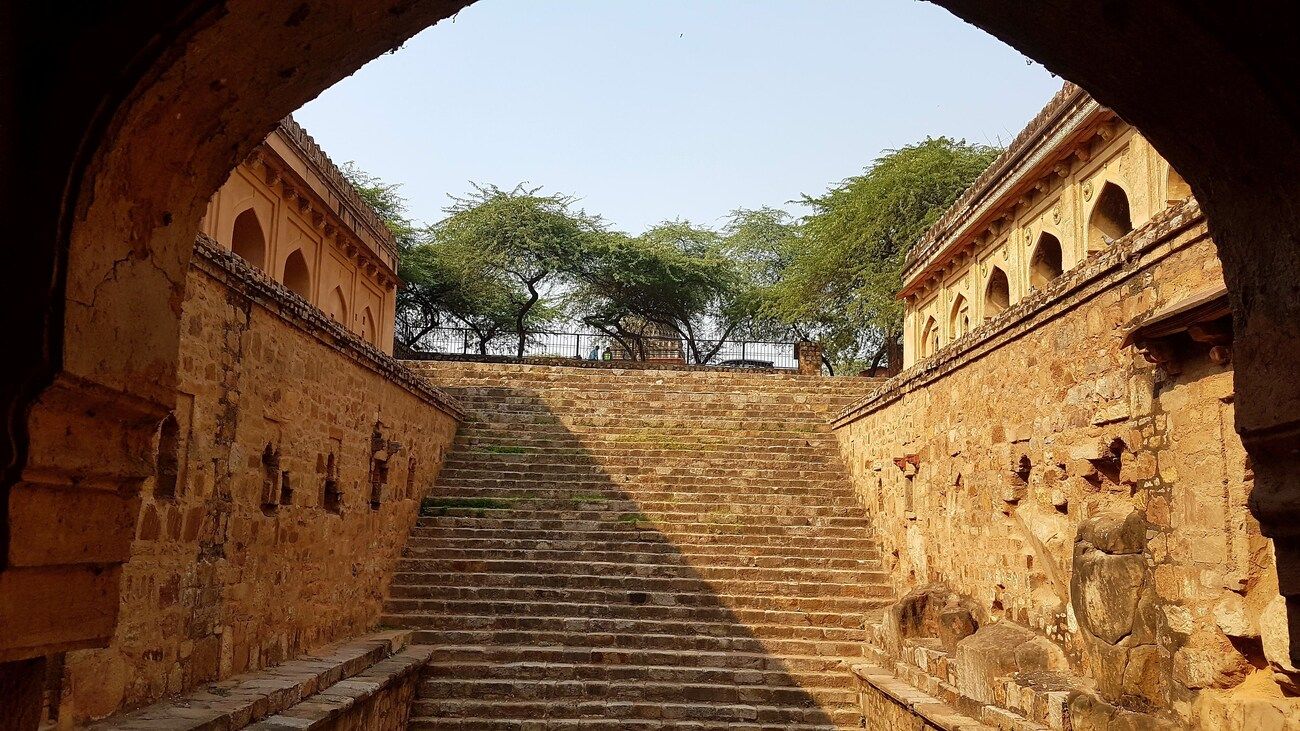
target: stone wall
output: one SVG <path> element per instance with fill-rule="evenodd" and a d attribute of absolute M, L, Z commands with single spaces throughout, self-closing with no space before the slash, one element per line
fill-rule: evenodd
<path fill-rule="evenodd" d="M 455 402 L 233 255 L 201 240 L 189 273 L 182 317 L 177 408 L 159 431 L 158 477 L 146 482 L 129 561 L 123 568 L 119 623 L 109 648 L 68 653 L 61 678 L 59 720 L 66 725 L 144 704 L 205 682 L 270 665 L 322 644 L 361 633 L 376 622 L 387 581 L 415 519 L 420 498 L 433 483 L 461 416 Z"/>
<path fill-rule="evenodd" d="M 906 373 L 837 418 L 836 430 L 861 497 L 873 519 L 900 593 L 935 582 L 969 598 L 981 623 L 1016 622 L 1061 646 L 1074 673 L 1094 679 L 1103 702 L 1140 711 L 1171 711 L 1183 720 L 1196 715 L 1195 703 L 1219 702 L 1248 678 L 1281 694 L 1266 666 L 1285 671 L 1285 630 L 1271 548 L 1245 506 L 1253 475 L 1233 426 L 1232 366 L 1212 363 L 1203 348 L 1187 351 L 1178 376 L 1158 368 L 1122 342 L 1129 322 L 1222 281 L 1218 258 L 1196 205 L 1176 207 Z"/>

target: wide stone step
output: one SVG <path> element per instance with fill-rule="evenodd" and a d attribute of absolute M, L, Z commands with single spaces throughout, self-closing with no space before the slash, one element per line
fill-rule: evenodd
<path fill-rule="evenodd" d="M 651 464 L 635 465 L 622 461 L 601 465 L 581 465 L 535 461 L 531 463 L 508 466 L 489 464 L 459 458 L 446 462 L 439 476 L 475 477 L 486 476 L 529 478 L 553 475 L 662 476 L 743 477 L 776 477 L 792 479 L 844 478 L 845 472 L 837 466 L 813 466 L 793 465 L 774 468 L 765 462 L 751 462 L 739 465 L 701 464 L 697 461 L 687 461 L 679 465 Z"/>
<path fill-rule="evenodd" d="M 693 522 L 736 522 L 736 516 L 765 517 L 820 519 L 842 517 L 847 510 L 844 506 L 807 505 L 791 506 L 782 502 L 752 500 L 743 495 L 732 499 L 709 502 L 685 500 L 662 501 L 642 500 L 608 500 L 582 494 L 577 499 L 549 500 L 505 496 L 487 497 L 469 490 L 456 490 L 447 494 L 436 494 L 427 498 L 422 508 L 422 514 L 427 517 L 451 516 L 472 517 L 489 517 L 483 511 L 492 511 L 491 517 L 509 517 L 517 519 L 568 520 L 605 522 L 627 520 L 624 516 L 637 514 L 655 521 L 661 516 L 691 516 Z M 675 523 L 681 523 L 680 518 L 664 518 Z"/>
<path fill-rule="evenodd" d="M 454 560 L 407 557 L 398 561 L 398 574 L 412 573 L 433 576 L 466 576 L 469 581 L 478 582 L 484 573 L 499 577 L 493 580 L 507 585 L 519 577 L 563 577 L 567 580 L 578 581 L 589 579 L 659 579 L 698 582 L 702 580 L 712 583 L 735 581 L 822 583 L 829 585 L 887 584 L 889 575 L 875 567 L 871 569 L 856 568 L 848 569 L 781 567 L 741 567 L 706 565 L 695 566 L 665 563 L 605 562 L 593 560 L 539 561 L 501 559 L 495 560 Z"/>
<path fill-rule="evenodd" d="M 859 725 L 847 726 L 781 723 L 773 724 L 758 724 L 751 722 L 724 723 L 715 721 L 697 722 L 673 720 L 549 718 L 544 720 L 486 718 L 448 718 L 412 717 L 408 728 L 414 731 L 536 731 L 540 728 L 558 731 L 661 731 L 668 729 L 675 731 L 720 731 L 726 729 L 749 731 L 841 731 L 845 729 L 859 729 Z"/>
<path fill-rule="evenodd" d="M 542 513 L 532 516 L 507 509 L 457 508 L 447 510 L 444 516 L 420 516 L 417 528 L 456 527 L 476 527 L 494 530 L 539 530 L 554 531 L 562 535 L 576 532 L 618 530 L 622 525 L 651 524 L 657 530 L 670 534 L 677 532 L 697 533 L 771 534 L 799 528 L 832 531 L 868 531 L 870 523 L 866 518 L 841 516 L 748 515 L 735 513 L 715 515 L 686 512 L 643 511 L 617 514 L 593 511 L 575 511 L 571 513 Z"/>
<path fill-rule="evenodd" d="M 610 647 L 624 651 L 735 652 L 810 655 L 814 654 L 844 656 L 861 651 L 862 641 L 811 640 L 751 637 L 744 638 L 689 635 L 630 633 L 606 633 L 580 634 L 560 632 L 524 631 L 466 631 L 432 630 L 412 627 L 419 643 L 437 646 L 452 645 L 517 645 L 526 643 L 583 648 Z"/>
<path fill-rule="evenodd" d="M 472 718 L 486 717 L 515 720 L 533 720 L 557 718 L 576 718 L 713 722 L 737 722 L 767 724 L 807 724 L 818 725 L 855 723 L 859 713 L 855 707 L 831 709 L 746 705 L 619 701 L 594 701 L 574 702 L 465 700 L 419 700 L 413 704 L 413 715 L 417 717 Z"/>
<path fill-rule="evenodd" d="M 632 552 L 659 552 L 712 555 L 717 554 L 740 555 L 826 555 L 837 559 L 854 554 L 873 560 L 880 557 L 880 549 L 871 538 L 857 531 L 845 537 L 777 533 L 745 536 L 716 533 L 680 534 L 673 536 L 647 528 L 628 529 L 621 525 L 617 531 L 583 533 L 579 536 L 567 536 L 541 531 L 516 531 L 504 533 L 470 525 L 466 528 L 419 528 L 408 538 L 407 545 L 419 548 L 542 550 L 577 550 L 584 553 L 593 550 L 628 550 Z"/>
<path fill-rule="evenodd" d="M 480 700 L 571 702 L 578 703 L 592 701 L 656 701 L 668 703 L 696 702 L 708 704 L 749 704 L 761 706 L 785 706 L 793 708 L 848 707 L 856 703 L 856 694 L 848 687 L 756 686 L 751 685 L 690 683 L 670 680 L 636 679 L 626 681 L 570 680 L 438 679 L 421 682 L 420 697 L 424 699 L 455 698 L 472 698 Z"/>
<path fill-rule="evenodd" d="M 543 550 L 447 547 L 443 541 L 432 541 L 427 548 L 410 542 L 404 552 L 405 557 L 453 562 L 513 561 L 533 563 L 544 562 L 586 562 L 613 563 L 622 561 L 632 564 L 668 565 L 692 569 L 702 566 L 729 568 L 828 569 L 874 571 L 882 571 L 878 555 L 868 558 L 843 550 L 841 556 L 832 556 L 824 551 L 815 556 L 801 555 L 770 555 L 765 551 L 758 555 L 739 555 L 720 552 L 711 554 L 689 553 L 668 550 L 660 551 L 635 552 L 627 550 L 601 550 L 596 546 L 583 550 Z"/>
<path fill-rule="evenodd" d="M 798 671 L 783 669 L 715 668 L 674 665 L 636 665 L 630 664 L 526 662 L 503 664 L 480 662 L 430 662 L 424 669 L 424 679 L 484 680 L 575 681 L 625 682 L 635 680 L 665 681 L 670 680 L 692 684 L 729 684 L 742 687 L 839 687 L 845 680 L 843 669 L 837 666 L 830 670 Z"/>
<path fill-rule="evenodd" d="M 637 606 L 642 605 L 687 607 L 725 607 L 745 609 L 821 613 L 840 612 L 865 614 L 890 603 L 886 592 L 873 588 L 871 592 L 862 591 L 856 596 L 840 596 L 818 591 L 815 595 L 723 594 L 708 592 L 655 592 L 642 589 L 593 589 L 538 587 L 476 587 L 457 584 L 445 585 L 404 583 L 400 576 L 390 588 L 390 595 L 395 599 L 418 599 L 442 601 L 466 600 L 484 602 L 608 604 Z"/>
<path fill-rule="evenodd" d="M 849 581 L 846 577 L 836 581 L 821 581 L 814 577 L 804 581 L 791 578 L 754 579 L 717 577 L 705 580 L 698 576 L 671 577 L 625 575 L 516 573 L 464 573 L 453 571 L 408 571 L 402 566 L 393 577 L 394 584 L 405 586 L 464 586 L 480 588 L 508 587 L 512 588 L 575 589 L 618 591 L 638 591 L 657 594 L 696 593 L 713 590 L 724 594 L 798 596 L 828 596 L 868 598 L 887 594 L 886 585 L 883 581 L 866 583 Z"/>
<path fill-rule="evenodd" d="M 668 543 L 686 547 L 706 545 L 725 546 L 778 546 L 796 548 L 811 543 L 831 547 L 870 547 L 870 534 L 860 529 L 805 527 L 772 527 L 768 530 L 720 532 L 716 530 L 694 532 L 663 525 L 652 527 L 646 522 L 627 522 L 576 533 L 561 533 L 552 528 L 514 528 L 507 532 L 486 525 L 482 519 L 459 519 L 448 521 L 441 523 L 431 522 L 427 525 L 417 525 L 410 540 L 447 540 L 451 546 L 456 541 L 483 542 L 483 546 L 492 545 L 514 547 L 518 541 L 569 541 L 593 548 L 615 543 L 638 542 Z"/>
<path fill-rule="evenodd" d="M 508 646 L 492 645 L 444 646 L 438 648 L 435 659 L 450 664 L 488 664 L 503 666 L 519 663 L 537 663 L 557 665 L 611 665 L 662 666 L 724 670 L 745 670 L 790 673 L 842 673 L 848 679 L 851 666 L 864 661 L 860 652 L 845 656 L 759 653 L 739 651 L 722 652 L 663 650 L 630 650 L 621 648 L 529 645 Z"/>
<path fill-rule="evenodd" d="M 460 621 L 498 620 L 507 628 L 517 621 L 522 622 L 555 618 L 578 621 L 595 620 L 618 622 L 653 622 L 737 625 L 762 625 L 860 630 L 879 617 L 880 611 L 832 613 L 750 609 L 726 606 L 674 606 L 668 605 L 579 603 L 562 601 L 514 602 L 481 601 L 472 599 L 452 600 L 441 598 L 407 598 L 393 597 L 388 600 L 383 621 L 388 626 L 413 626 L 432 617 L 453 617 Z"/>
<path fill-rule="evenodd" d="M 622 618 L 557 616 L 442 614 L 409 614 L 404 616 L 386 615 L 398 619 L 402 628 L 446 632 L 481 633 L 491 638 L 484 643 L 496 643 L 501 637 L 513 637 L 522 632 L 536 632 L 541 635 L 576 635 L 607 636 L 632 634 L 701 638 L 760 639 L 798 640 L 808 642 L 844 642 L 861 643 L 868 639 L 868 631 L 861 626 L 853 628 L 782 624 L 742 623 L 735 621 L 707 621 L 703 619 L 679 621 L 645 618 Z M 556 644 L 573 645 L 586 643 L 566 638 Z M 454 644 L 468 644 L 462 641 Z"/>
<path fill-rule="evenodd" d="M 744 500 L 749 504 L 784 505 L 795 508 L 804 506 L 854 508 L 861 510 L 861 502 L 856 496 L 844 493 L 843 489 L 805 487 L 771 488 L 764 490 L 750 489 L 741 493 L 640 488 L 628 491 L 625 486 L 588 490 L 577 490 L 570 487 L 497 487 L 466 489 L 443 484 L 438 486 L 427 498 L 433 503 L 445 503 L 450 500 L 463 499 L 561 501 L 571 507 L 575 503 L 596 505 L 617 502 L 676 503 L 705 504 Z"/>

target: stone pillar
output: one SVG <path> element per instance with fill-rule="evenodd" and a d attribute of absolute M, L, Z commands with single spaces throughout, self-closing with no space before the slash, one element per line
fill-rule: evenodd
<path fill-rule="evenodd" d="M 795 344 L 795 357 L 798 364 L 798 373 L 805 375 L 820 375 L 822 367 L 822 347 L 820 343 L 809 341 L 800 341 Z"/>

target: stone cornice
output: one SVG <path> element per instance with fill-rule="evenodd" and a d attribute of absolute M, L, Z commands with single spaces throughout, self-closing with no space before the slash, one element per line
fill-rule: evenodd
<path fill-rule="evenodd" d="M 304 128 L 290 116 L 282 120 L 276 130 L 289 142 L 309 165 L 313 171 L 331 186 L 354 219 L 367 227 L 381 245 L 396 261 L 398 254 L 397 246 L 387 226 L 371 206 L 362 199 L 360 195 L 338 167 Z"/>
<path fill-rule="evenodd" d="M 904 297 L 916 290 L 924 281 L 928 272 L 944 263 L 980 233 L 982 229 L 1004 215 L 1004 208 L 1015 205 L 1021 190 L 1032 188 L 1042 174 L 1051 174 L 1055 162 L 1072 154 L 1071 143 L 1087 129 L 1100 122 L 1110 113 L 1074 84 L 1066 84 L 1061 90 L 1017 136 L 1000 156 L 994 161 L 921 238 L 906 256 L 903 274 L 904 286 L 898 297 Z"/>
<path fill-rule="evenodd" d="M 191 265 L 247 298 L 342 356 L 400 386 L 418 398 L 460 420 L 464 419 L 466 413 L 457 400 L 436 387 L 391 356 L 384 353 L 327 316 L 320 310 L 260 270 L 255 268 L 205 235 L 198 234 Z"/>
<path fill-rule="evenodd" d="M 832 421 L 833 429 L 839 429 L 883 408 L 1035 330 L 1043 323 L 1077 307 L 1085 301 L 1126 279 L 1172 252 L 1155 251 L 1179 234 L 1204 223 L 1203 213 L 1194 200 L 1190 199 L 1160 213 L 1145 225 L 1120 239 L 1103 251 L 1096 252 L 1078 266 L 1017 303 L 969 334 L 947 345 L 937 353 L 885 382 L 880 389 L 838 414 Z M 1184 245 L 1207 238 L 1208 233 L 1203 233 Z"/>

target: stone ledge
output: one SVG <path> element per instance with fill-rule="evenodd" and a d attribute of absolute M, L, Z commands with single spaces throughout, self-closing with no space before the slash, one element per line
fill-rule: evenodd
<path fill-rule="evenodd" d="M 461 420 L 465 417 L 465 410 L 455 399 L 413 372 L 400 361 L 371 345 L 324 314 L 321 310 L 205 235 L 201 234 L 196 238 L 192 266 L 289 323 L 354 362 L 375 372 L 433 406 Z"/>
<path fill-rule="evenodd" d="M 886 670 L 865 664 L 851 666 L 860 693 L 875 693 L 914 716 L 922 723 L 917 728 L 940 731 L 995 731 L 996 727 L 987 725 L 961 713 L 952 706 L 899 680 Z"/>
<path fill-rule="evenodd" d="M 403 685 L 418 678 L 419 671 L 429 660 L 436 648 L 428 645 L 413 645 L 394 655 L 377 663 L 361 673 L 332 685 L 280 713 L 269 717 L 248 727 L 257 731 L 288 731 L 292 729 L 319 729 L 331 727 L 351 711 L 363 708 L 384 693 L 390 692 L 401 696 Z M 391 717 L 384 720 L 393 727 L 402 726 L 402 718 Z M 395 698 L 402 707 L 410 706 L 407 698 Z"/>
<path fill-rule="evenodd" d="M 385 659 L 408 648 L 413 633 L 407 629 L 375 633 L 352 640 L 327 646 L 277 666 L 204 685 L 182 696 L 92 724 L 88 728 L 97 731 L 232 731 L 286 710 L 318 692 L 358 676 L 369 668 L 384 664 Z"/>

